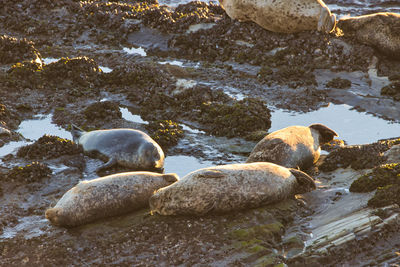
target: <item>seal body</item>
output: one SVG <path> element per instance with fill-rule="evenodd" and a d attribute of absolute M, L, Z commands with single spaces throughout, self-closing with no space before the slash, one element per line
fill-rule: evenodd
<path fill-rule="evenodd" d="M 320 0 L 239 0 L 220 0 L 221 5 L 225 10 L 229 17 L 243 21 L 253 21 L 265 29 L 275 32 L 287 33 L 291 33 L 309 30 L 317 30 L 327 32 L 331 32 L 334 28 L 336 24 L 336 16 L 332 14 L 327 6 Z"/>
<path fill-rule="evenodd" d="M 55 206 L 47 210 L 45 214 L 46 218 L 56 225 L 67 227 L 72 227 L 94 221 L 98 219 L 122 214 L 148 206 L 148 200 L 155 190 L 169 185 L 178 180 L 177 174 L 163 174 L 148 172 L 127 172 L 107 176 L 88 181 L 83 181 L 65 193 Z"/>
<path fill-rule="evenodd" d="M 271 162 L 290 168 L 297 168 L 306 169 L 312 166 L 320 157 L 320 145 L 332 141 L 334 136 L 337 136 L 336 132 L 321 124 L 313 124 L 308 127 L 302 126 L 291 126 L 271 133 L 266 136 L 259 142 L 256 145 L 250 154 L 246 162 Z"/>
<path fill-rule="evenodd" d="M 272 163 L 262 162 L 256 163 L 224 165 L 196 170 L 188 174 L 177 182 L 167 187 L 160 189 L 150 198 L 149 202 L 151 211 L 164 215 L 200 215 L 211 212 L 217 213 L 243 209 L 249 207 L 255 207 L 280 201 L 299 193 L 304 193 L 315 189 L 315 184 L 313 179 L 306 174 L 298 170 L 286 168 Z"/>
<path fill-rule="evenodd" d="M 384 53 L 393 57 L 400 58 L 400 14 L 396 13 L 383 12 L 368 15 L 346 18 L 340 19 L 338 22 L 338 27 L 342 29 L 345 35 L 348 34 L 353 34 L 359 42 L 372 46 Z"/>
<path fill-rule="evenodd" d="M 118 129 L 98 130 L 87 132 L 85 132 L 75 126 L 74 126 L 72 134 L 74 138 L 74 141 L 82 146 L 85 152 L 89 153 L 94 152 L 99 154 L 108 161 L 97 170 L 100 171 L 109 168 L 117 164 L 135 171 L 140 171 L 138 170 L 163 172 L 164 158 L 164 153 L 162 149 L 152 138 L 142 131 L 131 129 Z"/>

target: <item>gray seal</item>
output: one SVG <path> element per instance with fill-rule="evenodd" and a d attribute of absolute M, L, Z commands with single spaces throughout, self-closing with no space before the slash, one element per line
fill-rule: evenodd
<path fill-rule="evenodd" d="M 88 223 L 102 218 L 124 214 L 148 206 L 148 200 L 155 190 L 170 185 L 178 180 L 178 176 L 173 173 L 167 174 L 163 174 L 148 172 L 127 172 L 107 176 L 87 181 L 83 181 L 65 193 L 55 206 L 47 210 L 45 215 L 48 220 L 55 225 L 66 227 L 72 227 Z"/>
<path fill-rule="evenodd" d="M 141 131 L 133 129 L 116 129 L 98 130 L 86 132 L 73 125 L 72 126 L 72 135 L 75 142 L 81 145 L 86 153 L 91 153 L 95 152 L 100 158 L 104 158 L 107 162 L 103 166 L 99 167 L 97 171 L 101 171 L 109 168 L 117 164 L 124 167 L 128 168 L 133 171 L 137 171 L 141 170 L 146 171 L 154 171 L 162 173 L 163 171 L 164 159 L 164 153 L 161 147 L 149 136 L 145 133 Z"/>
<path fill-rule="evenodd" d="M 396 13 L 383 12 L 366 15 L 347 18 L 341 18 L 338 22 L 338 27 L 343 30 L 345 35 L 353 34 L 358 41 L 371 46 L 390 56 L 400 58 L 400 14 Z"/>
<path fill-rule="evenodd" d="M 266 136 L 260 141 L 256 145 L 250 154 L 246 162 L 248 163 L 255 162 L 271 162 L 290 168 L 299 168 L 304 170 L 312 166 L 320 157 L 320 145 L 332 141 L 337 134 L 336 132 L 324 125 L 320 124 L 313 124 L 307 127 L 303 126 L 291 126 L 271 133 Z"/>
<path fill-rule="evenodd" d="M 190 173 L 174 184 L 158 190 L 149 200 L 151 212 L 157 213 L 163 215 L 202 215 L 208 213 L 221 213 L 248 208 L 253 208 L 268 204 L 274 203 L 292 197 L 296 194 L 306 193 L 316 188 L 313 178 L 298 170 L 294 169 L 289 169 L 272 163 L 262 162 L 255 163 L 233 164 L 200 169 Z"/>
<path fill-rule="evenodd" d="M 336 23 L 336 16 L 330 12 L 329 8 L 324 3 L 322 0 L 241 0 L 220 0 L 221 5 L 225 10 L 229 17 L 243 21 L 252 21 L 269 31 L 285 33 L 291 33 L 309 30 L 316 30 L 326 32 L 330 32 L 334 30 Z"/>

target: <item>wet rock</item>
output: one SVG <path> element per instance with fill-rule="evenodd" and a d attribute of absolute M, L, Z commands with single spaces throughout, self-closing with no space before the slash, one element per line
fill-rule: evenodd
<path fill-rule="evenodd" d="M 343 79 L 339 77 L 338 77 L 336 78 L 335 78 L 326 83 L 325 86 L 329 88 L 346 89 L 351 87 L 351 81 L 346 79 Z"/>
<path fill-rule="evenodd" d="M 345 34 L 353 34 L 358 41 L 374 47 L 380 51 L 390 56 L 400 57 L 400 44 L 399 40 L 400 18 L 400 14 L 394 13 L 383 12 L 367 15 L 347 18 L 343 18 L 338 21 L 338 27 L 342 29 Z"/>
<path fill-rule="evenodd" d="M 369 192 L 375 190 L 376 188 L 394 184 L 400 184 L 400 163 L 390 163 L 392 164 L 387 164 L 374 168 L 372 172 L 364 175 L 360 177 L 351 184 L 350 189 L 351 192 Z"/>
<path fill-rule="evenodd" d="M 30 145 L 24 146 L 19 149 L 16 156 L 28 159 L 48 159 L 55 158 L 59 157 L 63 155 L 74 155 L 84 153 L 81 147 L 73 142 L 73 141 L 55 136 L 49 135 L 45 135 L 40 137 L 36 142 Z"/>
<path fill-rule="evenodd" d="M 330 152 L 330 154 L 325 158 L 323 162 L 319 167 L 319 169 L 326 172 L 334 170 L 338 168 L 345 168 L 350 167 L 357 170 L 360 169 L 365 169 L 372 168 L 379 165 L 384 163 L 386 159 L 383 154 L 383 153 L 393 146 L 400 143 L 400 139 L 394 139 L 388 140 L 379 141 L 375 143 L 364 145 L 360 145 L 346 146 L 342 148 L 338 148 Z"/>
<path fill-rule="evenodd" d="M 397 82 L 392 82 L 391 84 L 386 86 L 381 89 L 381 95 L 386 95 L 391 96 L 394 100 L 399 101 L 400 101 L 400 81 L 395 81 Z"/>
<path fill-rule="evenodd" d="M 151 133 L 150 137 L 160 145 L 165 152 L 171 147 L 177 145 L 179 140 L 183 137 L 183 132 L 182 127 L 177 123 L 170 120 L 161 120 L 157 121 L 151 122 L 145 128 Z"/>
<path fill-rule="evenodd" d="M 31 183 L 39 181 L 46 178 L 50 178 L 52 173 L 51 169 L 46 164 L 38 162 L 32 162 L 32 163 L 24 166 L 14 167 L 5 174 L 0 174 L 1 181 L 13 181 L 25 183 Z"/>
<path fill-rule="evenodd" d="M 41 56 L 38 50 L 34 47 L 34 43 L 25 39 L 21 39 L 13 37 L 6 35 L 0 35 L 0 64 L 6 64 L 19 62 L 24 60 L 31 61 L 35 61 L 41 64 Z"/>
<path fill-rule="evenodd" d="M 102 124 L 103 126 L 104 122 L 122 118 L 122 114 L 117 103 L 109 101 L 103 101 L 101 102 L 97 102 L 90 105 L 83 111 L 84 116 L 86 117 L 87 121 L 92 122 L 101 121 L 101 126 Z"/>

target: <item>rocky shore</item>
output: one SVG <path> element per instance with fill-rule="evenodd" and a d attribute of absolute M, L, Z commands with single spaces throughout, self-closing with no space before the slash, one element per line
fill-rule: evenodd
<path fill-rule="evenodd" d="M 312 31 L 290 34 L 271 33 L 254 23 L 232 20 L 219 5 L 214 3 L 192 2 L 174 7 L 159 5 L 157 1 L 84 1 L 2 0 L 0 7 L 0 212 L 0 259 L 3 266 L 92 265 L 177 266 L 273 266 L 338 265 L 369 266 L 399 264 L 399 211 L 400 141 L 397 136 L 367 144 L 347 145 L 345 140 L 338 139 L 324 148 L 326 152 L 317 164 L 307 172 L 319 182 L 317 190 L 277 204 L 234 213 L 196 217 L 181 216 L 165 217 L 150 214 L 148 209 L 69 229 L 54 227 L 44 217 L 45 210 L 53 206 L 62 195 L 81 180 L 98 177 L 95 171 L 103 162 L 86 154 L 69 138 L 53 135 L 43 128 L 37 138 L 24 137 L 19 130 L 23 122 L 44 116 L 68 134 L 71 122 L 86 130 L 128 127 L 143 130 L 159 143 L 168 158 L 173 159 L 180 169 L 186 164 L 179 159 L 190 157 L 213 165 L 244 162 L 254 146 L 271 129 L 273 112 L 278 109 L 302 112 L 317 110 L 330 104 L 346 104 L 354 108 L 397 123 L 400 116 L 400 58 L 386 55 L 338 28 L 335 32 L 328 34 Z M 369 4 L 367 10 L 382 11 L 378 2 L 375 8 Z M 142 120 L 128 120 L 123 111 Z M 115 167 L 105 174 L 125 171 Z M 14 146 L 16 150 L 5 153 L 2 149 Z M 346 6 L 350 1 L 339 1 L 338 5 Z M 325 123 L 321 116 L 318 123 Z"/>

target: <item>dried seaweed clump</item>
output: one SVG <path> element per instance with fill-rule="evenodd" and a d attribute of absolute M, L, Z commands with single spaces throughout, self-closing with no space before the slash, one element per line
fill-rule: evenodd
<path fill-rule="evenodd" d="M 392 82 L 392 83 L 386 86 L 381 89 L 381 95 L 386 95 L 391 96 L 394 100 L 399 101 L 400 101 L 400 81 L 395 81 L 397 82 Z"/>
<path fill-rule="evenodd" d="M 400 205 L 400 185 L 398 184 L 392 184 L 382 187 L 378 187 L 378 188 L 375 194 L 368 202 L 368 206 L 375 207 L 382 207 L 394 204 L 396 204 Z"/>
<path fill-rule="evenodd" d="M 183 132 L 182 127 L 177 123 L 170 120 L 160 120 L 149 123 L 146 127 L 150 133 L 151 132 L 150 136 L 165 150 L 173 146 L 177 145 L 178 141 L 183 137 Z"/>
<path fill-rule="evenodd" d="M 31 162 L 33 163 L 23 166 L 17 166 L 8 171 L 6 174 L 1 175 L 1 178 L 4 180 L 20 182 L 29 183 L 36 182 L 41 180 L 45 178 L 50 178 L 52 173 L 51 169 L 45 164 L 44 163 L 36 162 Z"/>
<path fill-rule="evenodd" d="M 72 141 L 67 139 L 61 138 L 57 136 L 47 135 L 43 135 L 45 136 L 40 137 L 36 142 L 30 145 L 24 146 L 18 150 L 17 155 L 19 157 L 30 159 L 46 159 L 55 158 L 59 157 L 63 155 L 71 155 L 83 153 L 83 151 L 81 147 Z"/>

